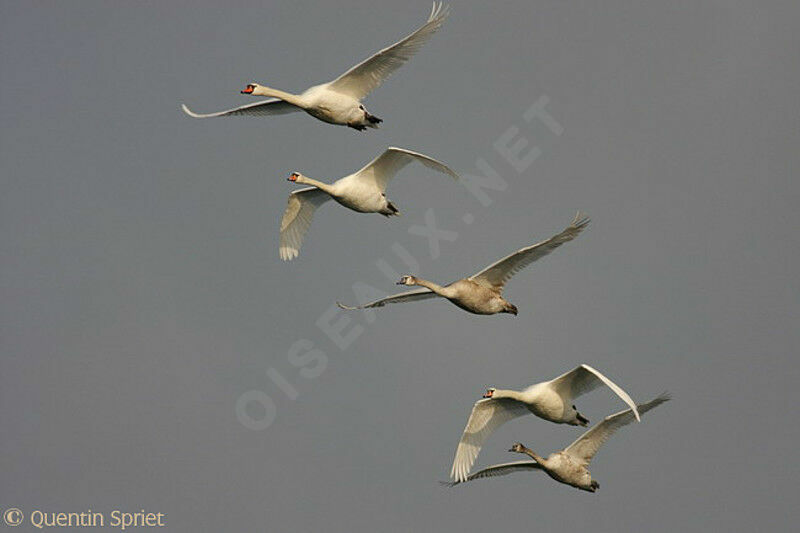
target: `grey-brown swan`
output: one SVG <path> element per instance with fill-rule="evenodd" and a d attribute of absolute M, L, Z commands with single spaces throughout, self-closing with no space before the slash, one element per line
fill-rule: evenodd
<path fill-rule="evenodd" d="M 518 309 L 501 295 L 505 285 L 512 276 L 533 262 L 547 255 L 563 244 L 576 238 L 591 221 L 578 211 L 571 225 L 560 233 L 544 241 L 521 249 L 487 267 L 476 274 L 444 286 L 410 275 L 403 276 L 397 284 L 410 286 L 419 285 L 423 288 L 392 295 L 360 306 L 349 306 L 336 302 L 343 309 L 350 310 L 381 307 L 388 303 L 416 301 L 439 297 L 445 298 L 457 306 L 473 314 L 486 315 L 505 313 L 517 315 Z"/>
<path fill-rule="evenodd" d="M 635 403 L 625 391 L 597 370 L 585 363 L 551 380 L 535 384 L 522 391 L 488 388 L 481 399 L 475 402 L 455 453 L 450 475 L 456 481 L 465 481 L 486 439 L 505 422 L 527 414 L 531 414 L 553 423 L 586 426 L 590 422 L 579 413 L 573 403 L 575 398 L 592 391 L 603 385 L 607 386 L 630 407 L 636 419 L 640 418 Z"/>
<path fill-rule="evenodd" d="M 182 105 L 183 112 L 193 117 L 202 118 L 241 115 L 260 116 L 279 115 L 302 110 L 318 119 L 332 124 L 343 125 L 362 131 L 368 128 L 376 128 L 382 120 L 370 114 L 361 103 L 362 99 L 379 86 L 396 70 L 412 57 L 421 47 L 441 26 L 449 13 L 449 6 L 434 2 L 430 16 L 424 24 L 410 35 L 377 53 L 353 67 L 333 81 L 311 87 L 300 94 L 293 94 L 251 82 L 241 93 L 256 96 L 265 96 L 273 99 L 258 102 L 219 112 L 204 114 L 193 113 L 186 105 Z"/>
<path fill-rule="evenodd" d="M 304 237 L 310 225 L 315 209 L 331 199 L 348 208 L 361 213 L 379 213 L 387 217 L 398 215 L 399 211 L 395 205 L 387 199 L 385 192 L 388 182 L 404 167 L 415 160 L 429 168 L 447 174 L 458 180 L 458 175 L 451 169 L 442 163 L 426 155 L 402 148 L 390 147 L 358 171 L 329 184 L 313 179 L 294 171 L 287 180 L 300 184 L 313 186 L 291 192 L 281 223 L 279 252 L 282 260 L 290 260 L 297 257 Z"/>
<path fill-rule="evenodd" d="M 506 475 L 514 472 L 542 470 L 557 481 L 590 492 L 595 492 L 599 487 L 599 483 L 593 479 L 588 468 L 592 459 L 602 445 L 620 428 L 630 423 L 637 418 L 631 408 L 609 416 L 582 435 L 564 450 L 553 453 L 546 459 L 540 456 L 520 443 L 515 443 L 509 451 L 529 455 L 534 461 L 523 461 L 499 464 L 488 467 L 469 475 L 465 479 L 443 483 L 450 486 L 476 479 Z M 665 393 L 651 401 L 637 406 L 641 415 L 670 399 L 669 395 Z"/>

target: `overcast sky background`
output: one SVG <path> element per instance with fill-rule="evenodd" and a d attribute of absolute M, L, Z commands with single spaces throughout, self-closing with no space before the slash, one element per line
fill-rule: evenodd
<path fill-rule="evenodd" d="M 324 82 L 418 27 L 431 9 L 428 1 L 292 2 L 1 2 L 0 7 L 0 247 L 0 427 L 0 506 L 68 512 L 145 509 L 166 514 L 171 531 L 436 531 L 521 530 L 674 531 L 781 529 L 796 525 L 799 308 L 800 3 L 754 1 L 452 1 L 452 16 L 419 54 L 365 101 L 370 111 L 386 120 L 380 130 L 362 133 L 320 122 L 303 113 L 269 118 L 190 119 L 179 110 L 181 102 L 203 113 L 254 101 L 238 92 L 251 80 L 294 92 Z M 602 489 L 591 495 L 531 473 L 448 488 L 441 487 L 472 404 L 487 386 L 518 388 L 559 375 L 584 361 L 605 372 L 640 402 L 669 389 L 675 399 L 618 433 L 599 453 L 591 468 Z M 391 248 L 397 242 L 416 258 L 422 276 L 442 283 L 471 274 L 505 254 L 562 230 L 580 208 L 594 220 L 582 236 L 515 276 L 506 289 L 520 316 L 474 317 L 441 300 L 379 308 L 370 324 L 363 312 L 333 314 L 365 329 L 344 351 L 315 324 L 337 299 L 354 303 L 353 283 L 362 282 L 387 292 L 397 289 L 375 264 L 381 258 L 401 274 L 408 270 Z M 278 259 L 278 229 L 294 169 L 327 182 L 355 171 L 390 144 L 422 151 L 466 174 L 478 174 L 481 157 L 509 184 L 485 206 L 463 186 L 419 166 L 407 167 L 387 189 L 404 218 L 354 214 L 332 203 L 318 211 L 298 259 L 288 264 Z M 583 431 L 529 417 L 509 423 L 488 440 L 476 467 L 519 458 L 505 451 L 517 439 L 542 454 L 563 448 Z M 237 415 L 237 399 L 258 390 L 275 402 L 275 421 L 263 432 L 246 428 Z M 492 145 L 511 126 L 542 154 L 520 174 Z M 293 343 L 305 338 L 327 356 L 327 367 L 316 377 L 303 376 L 286 355 Z M 432 259 L 427 239 L 408 232 L 432 208 L 439 227 L 459 233 Z M 593 423 L 624 406 L 609 390 L 598 390 L 576 402 Z M 522 113 L 541 97 L 564 131 L 557 136 L 540 121 L 525 122 Z M 271 367 L 298 393 L 294 401 L 266 374 Z M 245 412 L 256 419 L 265 414 L 252 403 Z"/>

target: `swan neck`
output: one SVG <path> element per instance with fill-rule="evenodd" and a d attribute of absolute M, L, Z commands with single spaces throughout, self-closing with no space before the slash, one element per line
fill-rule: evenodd
<path fill-rule="evenodd" d="M 527 454 L 529 456 L 535 461 L 541 465 L 544 465 L 544 458 L 538 455 L 527 447 L 523 447 L 523 453 Z"/>
<path fill-rule="evenodd" d="M 508 398 L 522 402 L 527 403 L 523 397 L 523 395 L 519 391 L 498 389 L 494 393 L 492 396 L 494 398 Z"/>
<path fill-rule="evenodd" d="M 333 192 L 332 185 L 304 176 L 297 180 L 298 183 L 310 185 L 316 187 L 321 190 L 333 196 Z"/>
<path fill-rule="evenodd" d="M 429 289 L 435 293 L 441 296 L 445 296 L 445 288 L 433 282 L 424 279 L 416 278 L 416 284 Z"/>
<path fill-rule="evenodd" d="M 302 107 L 302 102 L 299 96 L 284 91 L 260 85 L 252 93 L 257 96 L 263 96 L 277 98 L 282 100 L 288 103 Z"/>

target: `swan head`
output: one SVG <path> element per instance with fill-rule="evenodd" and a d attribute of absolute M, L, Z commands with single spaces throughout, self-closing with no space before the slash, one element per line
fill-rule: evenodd
<path fill-rule="evenodd" d="M 291 182 L 303 183 L 304 181 L 305 176 L 298 172 L 294 171 L 289 175 L 290 176 L 286 179 Z"/>
<path fill-rule="evenodd" d="M 239 93 L 243 94 L 256 94 L 257 89 L 261 86 L 260 85 L 256 83 L 250 83 Z"/>
<path fill-rule="evenodd" d="M 483 398 L 492 398 L 497 389 L 493 387 L 490 388 L 489 387 L 483 395 Z"/>
<path fill-rule="evenodd" d="M 507 451 L 512 452 L 521 453 L 525 453 L 525 446 L 518 442 L 512 445 L 512 447 Z"/>
<path fill-rule="evenodd" d="M 512 315 L 517 316 L 518 312 L 518 310 L 516 306 L 507 302 L 505 302 L 502 310 L 501 313 L 505 313 L 512 314 Z"/>
<path fill-rule="evenodd" d="M 417 285 L 417 280 L 414 276 L 406 275 L 401 277 L 401 278 L 397 283 L 397 285 L 408 285 L 410 286 Z"/>

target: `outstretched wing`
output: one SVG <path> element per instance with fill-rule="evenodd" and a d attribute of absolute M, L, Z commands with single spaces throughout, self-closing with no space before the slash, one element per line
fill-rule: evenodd
<path fill-rule="evenodd" d="M 589 218 L 578 212 L 571 225 L 560 233 L 544 241 L 522 249 L 496 262 L 468 279 L 497 290 L 502 290 L 506 282 L 515 274 L 533 262 L 547 255 L 563 244 L 572 240 L 578 236 L 590 222 Z"/>
<path fill-rule="evenodd" d="M 315 209 L 330 199 L 330 195 L 315 187 L 311 187 L 294 191 L 289 195 L 288 203 L 281 222 L 280 233 L 280 247 L 279 251 L 281 259 L 287 261 L 297 257 L 305 235 L 310 225 Z"/>
<path fill-rule="evenodd" d="M 182 110 L 188 115 L 197 118 L 206 118 L 226 116 L 266 116 L 286 114 L 302 110 L 303 109 L 279 99 L 272 99 L 248 104 L 235 108 L 223 111 L 213 113 L 203 114 L 196 113 L 192 111 L 184 104 L 182 104 Z"/>
<path fill-rule="evenodd" d="M 636 418 L 631 408 L 606 417 L 601 423 L 592 427 L 563 451 L 568 454 L 588 465 L 601 446 L 620 428 L 633 422 Z M 669 400 L 670 396 L 666 392 L 647 403 L 637 405 L 638 411 L 642 415 L 657 406 Z"/>
<path fill-rule="evenodd" d="M 390 147 L 353 175 L 360 181 L 372 183 L 383 192 L 390 179 L 394 177 L 396 173 L 413 161 L 418 161 L 429 168 L 449 175 L 455 179 L 460 178 L 455 172 L 444 164 L 426 155 L 402 148 Z"/>
<path fill-rule="evenodd" d="M 425 24 L 408 36 L 394 44 L 384 49 L 355 66 L 328 84 L 330 89 L 350 96 L 358 100 L 362 99 L 379 86 L 396 70 L 412 57 L 421 47 L 441 26 L 449 13 L 449 6 L 445 6 L 440 2 L 434 2 L 431 13 Z"/>
<path fill-rule="evenodd" d="M 395 303 L 424 300 L 434 298 L 438 296 L 432 290 L 425 288 L 420 288 L 390 296 L 359 306 L 347 306 L 337 301 L 337 305 L 341 308 L 347 310 L 355 310 L 369 308 L 381 307 L 389 303 Z"/>
<path fill-rule="evenodd" d="M 542 469 L 540 465 L 534 461 L 518 461 L 516 462 L 505 463 L 490 466 L 467 476 L 464 481 L 440 482 L 443 484 L 451 487 L 464 482 L 471 481 L 475 479 L 502 476 L 521 471 L 533 471 Z"/>
<path fill-rule="evenodd" d="M 629 395 L 620 387 L 597 370 L 586 364 L 582 364 L 576 368 L 550 381 L 551 386 L 569 403 L 575 398 L 591 391 L 602 385 L 606 385 L 624 401 L 632 410 L 637 420 L 639 420 L 639 414 L 635 403 Z"/>
<path fill-rule="evenodd" d="M 527 407 L 521 402 L 508 398 L 488 398 L 479 400 L 475 403 L 461 438 L 457 447 L 450 475 L 452 479 L 462 482 L 466 480 L 470 470 L 479 453 L 484 442 L 498 427 L 510 420 L 529 413 Z"/>

